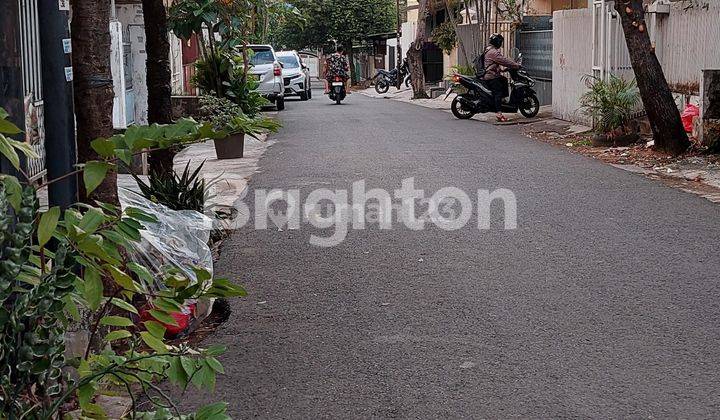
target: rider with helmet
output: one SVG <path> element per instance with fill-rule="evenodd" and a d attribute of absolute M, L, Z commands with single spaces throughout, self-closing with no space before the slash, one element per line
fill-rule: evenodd
<path fill-rule="evenodd" d="M 519 69 L 521 65 L 503 55 L 502 48 L 504 41 L 504 37 L 496 33 L 491 36 L 489 40 L 489 44 L 484 53 L 484 64 L 485 73 L 482 79 L 486 81 L 486 86 L 493 92 L 496 117 L 498 121 L 507 121 L 501 111 L 502 99 L 508 95 L 508 80 L 502 75 L 503 67 L 514 69 Z"/>
<path fill-rule="evenodd" d="M 330 83 L 333 81 L 335 77 L 340 77 L 346 83 L 349 78 L 349 73 L 350 69 L 348 60 L 344 53 L 344 49 L 342 45 L 338 45 L 336 48 L 336 52 L 327 58 L 324 68 L 325 90 L 326 95 L 330 89 Z"/>

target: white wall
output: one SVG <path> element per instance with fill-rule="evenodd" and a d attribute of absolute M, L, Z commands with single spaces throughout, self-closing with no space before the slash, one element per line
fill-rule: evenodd
<path fill-rule="evenodd" d="M 554 32 L 553 37 L 553 80 L 552 87 L 553 109 L 553 116 L 557 118 L 587 124 L 592 122 L 579 111 L 579 98 L 586 90 L 583 77 L 592 73 L 592 11 L 588 9 L 581 9 L 554 12 L 553 17 Z"/>
<path fill-rule="evenodd" d="M 109 27 L 111 38 L 111 48 L 110 52 L 111 66 L 111 72 L 113 80 L 113 89 L 114 93 L 113 106 L 113 124 L 114 128 L 119 129 L 126 128 L 125 80 L 124 69 L 123 48 L 122 27 L 119 22 L 110 22 Z"/>
<path fill-rule="evenodd" d="M 130 43 L 132 62 L 132 79 L 135 98 L 135 123 L 141 125 L 148 124 L 148 116 L 146 70 L 147 53 L 145 47 L 145 31 L 142 4 L 125 4 L 116 6 L 117 18 L 128 37 L 125 41 Z M 181 40 L 170 34 L 170 57 L 172 92 L 181 93 L 183 89 L 182 48 Z"/>
<path fill-rule="evenodd" d="M 653 14 L 647 14 L 650 34 L 654 42 L 658 56 L 671 89 L 684 95 L 697 95 L 703 69 L 720 68 L 720 2 L 709 2 L 707 8 L 686 8 L 687 4 L 672 2 L 670 14 L 657 14 L 657 25 L 653 26 Z M 579 98 L 586 90 L 582 77 L 593 73 L 592 40 L 593 17 L 591 9 L 558 11 L 553 14 L 553 114 L 557 118 L 588 124 L 588 119 L 580 111 Z M 622 77 L 632 77 L 634 73 L 630 67 L 621 27 L 616 35 L 611 38 L 613 45 L 609 57 L 611 62 L 608 68 Z"/>

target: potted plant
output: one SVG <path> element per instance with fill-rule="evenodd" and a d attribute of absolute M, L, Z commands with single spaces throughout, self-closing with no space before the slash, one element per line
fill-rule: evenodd
<path fill-rule="evenodd" d="M 245 136 L 249 135 L 256 138 L 259 134 L 269 132 L 276 132 L 280 126 L 278 122 L 272 119 L 260 116 L 251 117 L 244 114 L 239 106 L 228 99 L 211 96 L 205 96 L 200 99 L 201 106 L 200 111 L 202 118 L 211 123 L 216 130 L 224 133 L 227 137 L 214 139 L 216 154 L 218 159 L 227 159 L 242 158 L 244 154 L 244 144 Z"/>
<path fill-rule="evenodd" d="M 610 74 L 608 81 L 592 76 L 586 76 L 585 81 L 589 90 L 581 97 L 580 102 L 584 113 L 593 119 L 594 127 L 597 133 L 592 139 L 593 146 L 626 146 L 636 142 L 639 138 L 637 125 L 630 124 L 640 102 L 640 97 L 635 80 L 625 80 Z"/>

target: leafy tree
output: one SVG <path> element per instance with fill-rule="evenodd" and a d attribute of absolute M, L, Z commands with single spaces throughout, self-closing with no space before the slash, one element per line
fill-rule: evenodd
<path fill-rule="evenodd" d="M 288 2 L 297 9 L 299 13 L 284 17 L 270 35 L 270 39 L 277 47 L 298 50 L 309 47 L 330 47 L 336 43 L 345 46 L 347 51 L 351 51 L 352 41 L 364 39 L 367 35 L 394 31 L 396 27 L 396 2 L 392 0 L 326 0 L 321 2 L 314 0 L 293 0 Z"/>

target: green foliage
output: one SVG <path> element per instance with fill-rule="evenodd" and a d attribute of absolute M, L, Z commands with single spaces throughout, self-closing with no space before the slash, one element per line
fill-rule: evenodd
<path fill-rule="evenodd" d="M 221 97 L 225 97 L 226 84 L 230 79 L 230 69 L 232 65 L 232 61 L 227 58 L 226 54 L 220 53 L 207 54 L 205 57 L 198 59 L 195 63 L 195 73 L 191 79 L 191 83 L 203 92 L 208 93 L 214 93 L 215 96 Z"/>
<path fill-rule="evenodd" d="M 0 153 L 8 159 L 15 169 L 20 170 L 20 159 L 18 153 L 19 152 L 31 158 L 38 158 L 38 156 L 30 146 L 28 143 L 23 142 L 12 139 L 8 136 L 16 135 L 22 132 L 17 126 L 7 119 L 8 115 L 6 111 L 0 108 L 1 112 L 0 113 Z"/>
<path fill-rule="evenodd" d="M 204 95 L 199 98 L 199 116 L 205 121 L 211 122 L 216 129 L 221 129 L 229 124 L 232 119 L 239 115 L 243 115 L 243 112 L 239 105 L 226 98 L 214 96 L 215 95 Z"/>
<path fill-rule="evenodd" d="M 204 178 L 200 175 L 204 162 L 199 165 L 194 171 L 190 172 L 190 162 L 189 161 L 181 175 L 179 175 L 174 172 L 151 172 L 148 182 L 144 181 L 134 173 L 133 176 L 137 183 L 143 196 L 150 200 L 164 205 L 173 210 L 194 210 L 200 212 L 204 212 L 205 202 L 207 198 L 207 187 Z"/>
<path fill-rule="evenodd" d="M 447 76 L 449 77 L 453 74 L 459 74 L 467 76 L 475 76 L 476 73 L 474 67 L 471 65 L 455 65 L 451 67 L 451 73 Z"/>
<path fill-rule="evenodd" d="M 258 114 L 263 106 L 269 105 L 270 102 L 257 92 L 259 82 L 246 73 L 251 65 L 245 66 L 241 51 L 219 52 L 211 55 L 206 59 L 197 60 L 196 65 L 196 72 L 192 82 L 203 92 L 212 93 L 219 98 L 227 98 L 239 105 L 243 113 L 250 116 L 254 116 Z M 246 57 L 249 61 L 252 54 L 251 50 L 245 49 Z M 217 76 L 214 74 L 217 68 Z"/>
<path fill-rule="evenodd" d="M 76 397 L 84 417 L 103 418 L 102 408 L 95 403 L 96 394 L 124 388 L 134 401 L 138 392 L 160 410 L 143 414 L 141 418 L 171 418 L 170 413 L 161 407 L 173 407 L 172 401 L 154 383 L 167 377 L 171 382 L 184 388 L 191 383 L 198 388 L 213 389 L 217 374 L 224 372 L 216 357 L 223 351 L 215 346 L 207 349 L 167 345 L 164 324 L 175 324 L 171 313 L 179 311 L 187 301 L 205 298 L 245 296 L 243 288 L 227 280 L 213 277 L 205 270 L 196 268 L 192 279 L 178 270 L 168 270 L 157 275 L 129 258 L 138 246 L 144 224 L 156 222 L 153 216 L 134 208 L 123 209 L 104 203 L 78 205 L 63 211 L 54 207 L 43 213 L 39 212 L 35 188 L 22 186 L 16 177 L 1 175 L 0 183 L 0 413 L 10 418 L 58 418 L 62 407 Z M 228 132 L 216 132 L 211 125 L 184 119 L 176 124 L 129 128 L 125 134 L 93 141 L 92 146 L 102 160 L 87 162 L 82 169 L 87 186 L 99 183 L 106 174 L 145 148 L 164 148 L 210 138 L 223 138 Z M 90 342 L 83 355 L 66 360 L 64 335 L 71 320 L 78 320 L 82 311 L 90 317 Z M 184 419 L 227 419 L 224 404 L 213 404 Z M 3 137 L 2 144 L 26 154 L 25 150 Z M 148 308 L 149 319 L 140 322 L 138 307 Z M 13 155 L 6 149 L 1 149 L 3 156 Z M 0 116 L 5 120 L 6 114 L 0 108 Z M 76 375 L 64 374 L 73 368 Z M 180 413 L 172 412 L 172 418 L 180 417 Z M 13 131 L 12 127 L 3 124 L 4 129 Z M 183 174 L 185 180 L 195 177 Z"/>
<path fill-rule="evenodd" d="M 0 187 L 0 289 L 0 412 L 18 417 L 22 413 L 31 416 L 49 406 L 46 402 L 58 396 L 62 390 L 65 345 L 64 340 L 64 327 L 61 315 L 67 299 L 73 289 L 75 277 L 70 270 L 72 264 L 65 246 L 59 246 L 54 255 L 52 268 L 43 271 L 32 246 L 38 203 L 34 190 L 30 188 L 23 189 L 20 205 L 15 208 L 16 218 L 11 218 L 11 208 L 4 182 Z"/>
<path fill-rule="evenodd" d="M 446 21 L 433 30 L 431 35 L 433 42 L 447 54 L 449 55 L 456 46 L 458 42 L 454 26 L 450 21 Z"/>
<path fill-rule="evenodd" d="M 320 47 L 332 45 L 332 39 L 343 45 L 349 46 L 353 40 L 365 39 L 367 35 L 394 31 L 396 27 L 396 2 L 392 0 L 327 0 L 323 1 L 307 0 L 296 0 L 291 3 L 299 10 L 299 15 L 279 21 L 278 25 L 273 25 L 270 37 L 274 45 L 280 48 L 295 49 L 299 50 L 308 47 Z"/>
<path fill-rule="evenodd" d="M 273 119 L 258 116 L 252 117 L 244 114 L 239 106 L 227 99 L 209 96 L 205 96 L 200 98 L 200 113 L 203 118 L 212 123 L 215 130 L 228 133 L 229 135 L 243 133 L 255 137 L 262 133 L 269 132 L 275 132 L 280 128 L 280 123 Z"/>
<path fill-rule="evenodd" d="M 607 81 L 591 76 L 586 76 L 584 79 L 589 90 L 579 100 L 585 114 L 592 118 L 596 129 L 603 133 L 608 133 L 621 128 L 631 119 L 640 101 L 640 95 L 635 80 L 625 80 L 611 74 Z"/>

